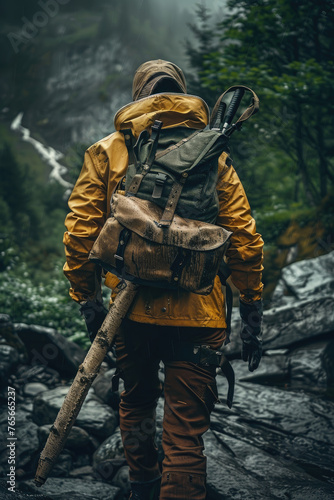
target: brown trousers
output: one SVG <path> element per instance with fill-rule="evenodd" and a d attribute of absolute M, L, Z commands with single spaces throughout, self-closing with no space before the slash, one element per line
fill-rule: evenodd
<path fill-rule="evenodd" d="M 125 319 L 122 325 L 116 344 L 117 364 L 125 388 L 121 395 L 120 410 L 120 426 L 125 454 L 130 470 L 130 481 L 149 481 L 161 475 L 158 463 L 158 453 L 155 441 L 155 412 L 157 401 L 163 388 L 158 376 L 160 359 L 164 362 L 165 370 L 164 395 L 165 399 L 162 442 L 164 453 L 160 500 L 185 499 L 204 500 L 206 495 L 205 481 L 206 473 L 206 458 L 203 453 L 204 449 L 202 435 L 210 426 L 210 414 L 218 398 L 215 377 L 216 371 L 215 367 L 203 367 L 190 362 L 173 360 L 173 355 L 177 350 L 180 341 L 189 341 L 195 344 L 206 344 L 217 350 L 222 344 L 225 337 L 225 329 L 178 327 L 167 327 L 137 323 Z"/>

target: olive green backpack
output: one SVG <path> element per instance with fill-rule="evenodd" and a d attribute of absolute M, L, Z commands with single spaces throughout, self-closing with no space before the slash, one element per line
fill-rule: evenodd
<path fill-rule="evenodd" d="M 218 100 L 212 114 L 209 129 L 197 130 L 181 127 L 163 128 L 163 122 L 155 121 L 150 131 L 142 131 L 136 143 L 130 129 L 122 130 L 129 155 L 129 163 L 126 175 L 111 200 L 111 218 L 107 220 L 90 253 L 90 259 L 101 264 L 103 268 L 122 278 L 146 285 L 168 288 L 180 287 L 195 293 L 206 295 L 212 291 L 215 277 L 224 266 L 223 258 L 229 243 L 230 232 L 215 224 L 219 210 L 219 202 L 216 188 L 218 177 L 218 161 L 221 154 L 227 150 L 230 134 L 258 110 L 258 97 L 247 87 L 236 86 L 227 90 Z M 250 90 L 253 97 L 252 102 L 235 124 L 231 123 L 245 90 Z M 235 91 L 226 113 L 223 98 L 227 93 Z"/>

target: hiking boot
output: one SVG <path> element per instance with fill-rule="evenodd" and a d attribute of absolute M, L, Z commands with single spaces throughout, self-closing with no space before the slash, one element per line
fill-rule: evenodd
<path fill-rule="evenodd" d="M 132 500 L 158 500 L 160 491 L 160 483 L 161 477 L 147 482 L 131 482 L 131 493 L 129 499 Z"/>

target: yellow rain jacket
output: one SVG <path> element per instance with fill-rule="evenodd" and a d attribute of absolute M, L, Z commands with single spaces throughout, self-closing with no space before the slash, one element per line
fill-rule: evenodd
<path fill-rule="evenodd" d="M 94 144 L 86 151 L 83 167 L 69 200 L 70 211 L 65 222 L 67 229 L 64 236 L 66 252 L 65 274 L 71 283 L 70 294 L 73 299 L 79 302 L 97 297 L 100 292 L 101 270 L 88 260 L 88 256 L 92 246 L 107 218 L 110 214 L 110 198 L 117 184 L 125 173 L 128 165 L 128 154 L 123 135 L 119 130 L 130 128 L 136 138 L 144 128 L 150 128 L 155 120 L 162 120 L 164 128 L 180 126 L 201 129 L 208 125 L 209 113 L 206 103 L 198 97 L 175 93 L 152 95 L 131 103 L 119 110 L 115 117 L 115 132 Z M 227 262 L 232 272 L 231 277 L 233 283 L 240 291 L 241 300 L 249 302 L 260 299 L 263 286 L 261 282 L 263 253 L 263 242 L 261 237 L 256 231 L 255 222 L 251 215 L 250 207 L 242 185 L 233 167 L 227 162 L 227 154 L 223 153 L 219 160 L 219 178 L 217 187 L 220 203 L 220 210 L 217 223 L 233 233 L 230 246 L 227 252 Z M 162 325 L 193 326 L 220 328 L 226 327 L 224 299 L 219 278 L 217 276 L 213 290 L 207 297 L 180 290 L 168 290 L 145 287 L 141 287 L 127 315 L 133 321 Z M 106 273 L 105 285 L 114 290 L 119 281 L 114 275 Z"/>

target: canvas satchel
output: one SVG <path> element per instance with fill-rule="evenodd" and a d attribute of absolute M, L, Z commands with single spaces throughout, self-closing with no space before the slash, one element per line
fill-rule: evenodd
<path fill-rule="evenodd" d="M 230 232 L 221 227 L 206 222 L 183 218 L 175 214 L 171 223 L 167 228 L 159 224 L 164 210 L 151 201 L 119 194 L 114 195 L 112 202 L 112 215 L 106 222 L 93 246 L 90 255 L 90 260 L 100 264 L 104 269 L 111 272 L 121 278 L 149 286 L 154 286 L 166 288 L 175 288 L 179 287 L 198 294 L 207 295 L 212 291 L 214 280 L 229 243 Z"/>

